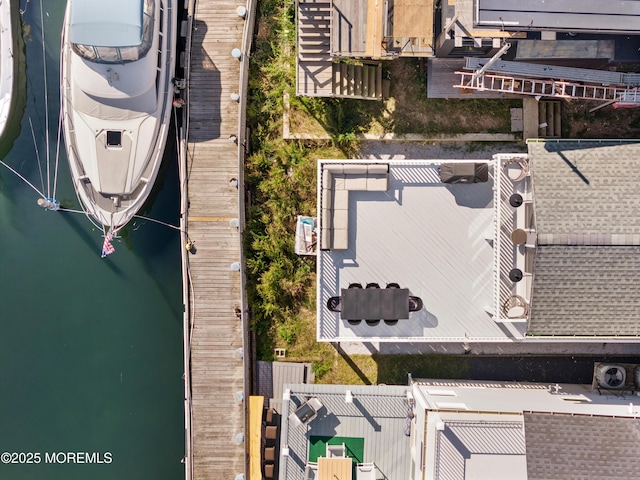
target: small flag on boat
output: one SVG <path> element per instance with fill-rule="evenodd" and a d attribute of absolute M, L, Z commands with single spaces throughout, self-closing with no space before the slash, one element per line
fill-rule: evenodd
<path fill-rule="evenodd" d="M 101 257 L 104 258 L 108 255 L 113 253 L 116 251 L 111 243 L 112 236 L 111 233 L 109 233 L 105 235 L 104 242 L 102 248 L 102 252 Z"/>

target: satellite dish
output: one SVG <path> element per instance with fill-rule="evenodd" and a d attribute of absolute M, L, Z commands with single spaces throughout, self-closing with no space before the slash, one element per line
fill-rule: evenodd
<path fill-rule="evenodd" d="M 599 386 L 610 389 L 620 389 L 624 387 L 626 379 L 626 372 L 625 368 L 619 365 L 611 364 L 601 364 L 597 367 L 596 374 L 596 380 Z"/>

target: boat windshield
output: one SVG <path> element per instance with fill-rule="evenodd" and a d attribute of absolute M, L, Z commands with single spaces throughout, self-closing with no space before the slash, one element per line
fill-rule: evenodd
<path fill-rule="evenodd" d="M 123 63 L 136 61 L 144 57 L 150 49 L 153 41 L 154 19 L 154 0 L 144 0 L 142 42 L 138 45 L 123 47 L 113 47 L 85 45 L 74 43 L 72 45 L 74 52 L 87 60 L 98 63 Z"/>

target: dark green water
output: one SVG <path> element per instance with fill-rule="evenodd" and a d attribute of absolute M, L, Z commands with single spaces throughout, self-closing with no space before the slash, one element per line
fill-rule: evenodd
<path fill-rule="evenodd" d="M 40 459 L 39 463 L 0 463 L 0 480 L 149 479 L 183 479 L 184 432 L 183 411 L 182 313 L 179 239 L 177 231 L 140 219 L 115 242 L 116 254 L 100 259 L 101 236 L 83 215 L 45 211 L 36 205 L 37 193 L 0 165 L 0 452 L 26 453 L 17 462 Z M 26 6 L 25 20 L 28 34 L 25 39 L 27 78 L 20 91 L 26 94 L 26 109 L 14 118 L 15 140 L 5 138 L 0 146 L 2 158 L 40 189 L 42 185 L 29 120 L 33 126 L 43 169 L 46 165 L 44 80 L 39 1 L 31 0 Z M 59 97 L 59 44 L 65 1 L 45 0 L 44 7 L 51 163 L 55 161 Z M 179 196 L 175 155 L 168 154 L 147 216 L 177 225 Z M 57 197 L 65 207 L 79 209 L 61 144 Z M 93 454 L 92 460 L 106 462 L 90 464 L 86 454 Z M 79 459 L 71 460 L 69 453 L 80 452 Z M 60 452 L 54 459 L 59 463 L 51 463 L 51 455 Z"/>

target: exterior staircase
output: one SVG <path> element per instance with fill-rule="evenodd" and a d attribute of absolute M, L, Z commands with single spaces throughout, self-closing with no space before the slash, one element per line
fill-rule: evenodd
<path fill-rule="evenodd" d="M 334 61 L 335 57 L 331 57 L 331 17 L 332 7 L 330 2 L 310 0 L 298 0 L 297 13 L 297 41 L 296 94 L 303 96 L 336 97 L 378 100 L 382 99 L 382 64 L 378 62 L 353 62 L 345 63 Z"/>
<path fill-rule="evenodd" d="M 539 119 L 538 134 L 539 138 L 561 138 L 561 101 L 546 101 L 542 100 L 538 102 L 538 121 Z"/>
<path fill-rule="evenodd" d="M 331 16 L 331 3 L 308 0 L 299 0 L 297 7 L 297 48 L 296 91 L 297 95 L 327 97 L 332 96 L 332 59 L 330 50 L 331 40 L 330 34 Z"/>
<path fill-rule="evenodd" d="M 381 100 L 383 96 L 382 93 L 382 64 L 378 62 L 364 63 L 358 64 L 337 62 L 333 64 L 333 96 L 375 100 Z"/>

